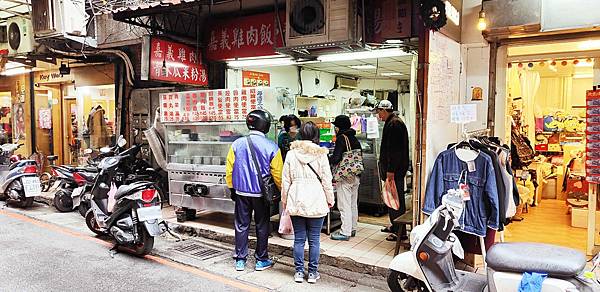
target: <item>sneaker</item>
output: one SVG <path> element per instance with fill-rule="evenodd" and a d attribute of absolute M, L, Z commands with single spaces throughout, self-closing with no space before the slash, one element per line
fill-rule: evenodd
<path fill-rule="evenodd" d="M 336 232 L 331 234 L 330 238 L 333 240 L 348 241 L 350 238 L 348 236 L 344 235 L 339 232 Z"/>
<path fill-rule="evenodd" d="M 313 284 L 317 282 L 320 278 L 320 273 L 316 272 L 314 273 L 309 273 L 308 278 L 308 283 L 313 283 Z"/>
<path fill-rule="evenodd" d="M 243 271 L 245 270 L 246 262 L 245 260 L 236 260 L 235 265 L 236 271 Z"/>
<path fill-rule="evenodd" d="M 356 230 L 353 230 L 351 233 L 351 237 L 355 237 L 356 235 Z"/>
<path fill-rule="evenodd" d="M 304 272 L 296 272 L 294 275 L 294 281 L 298 283 L 302 283 L 304 280 Z"/>
<path fill-rule="evenodd" d="M 272 267 L 273 265 L 273 264 L 272 260 L 268 259 L 270 260 L 258 261 L 256 262 L 255 269 L 257 271 L 262 271 Z"/>

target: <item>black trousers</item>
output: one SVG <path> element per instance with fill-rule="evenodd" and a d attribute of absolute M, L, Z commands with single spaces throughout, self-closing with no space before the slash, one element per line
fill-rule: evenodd
<path fill-rule="evenodd" d="M 252 197 L 237 195 L 235 199 L 235 248 L 234 259 L 246 260 L 248 253 L 248 243 L 249 229 L 253 213 L 256 227 L 257 244 L 255 254 L 255 259 L 263 261 L 268 259 L 268 253 L 267 249 L 268 245 L 269 227 L 269 210 L 270 212 L 269 204 L 262 198 Z"/>
<path fill-rule="evenodd" d="M 391 230 L 393 233 L 397 233 L 400 226 L 399 224 L 394 224 L 394 220 L 399 217 L 403 215 L 406 211 L 406 207 L 404 187 L 404 176 L 399 176 L 401 175 L 396 174 L 395 179 L 396 186 L 399 199 L 399 209 L 395 210 L 391 208 L 388 208 L 388 212 L 391 224 L 392 222 Z M 406 233 L 406 229 L 402 233 Z"/>

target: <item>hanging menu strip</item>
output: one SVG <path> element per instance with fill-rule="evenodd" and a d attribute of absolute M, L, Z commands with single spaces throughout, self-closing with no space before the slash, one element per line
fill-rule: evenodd
<path fill-rule="evenodd" d="M 243 88 L 241 89 L 231 89 L 203 90 L 172 93 L 164 93 L 160 95 L 161 122 L 167 123 L 176 122 L 200 122 L 223 121 L 243 121 L 249 112 L 256 109 L 264 108 L 264 89 L 260 88 Z"/>
<path fill-rule="evenodd" d="M 591 183 L 600 183 L 600 90 L 588 90 L 586 93 L 586 180 Z"/>

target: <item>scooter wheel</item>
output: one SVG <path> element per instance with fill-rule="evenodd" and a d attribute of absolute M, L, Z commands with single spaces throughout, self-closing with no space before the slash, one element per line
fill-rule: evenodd
<path fill-rule="evenodd" d="M 145 227 L 144 228 L 142 223 L 139 227 L 140 242 L 134 246 L 133 245 L 133 250 L 136 256 L 138 256 L 142 257 L 147 254 L 148 254 L 152 251 L 154 243 L 154 237 L 149 234 Z"/>
<path fill-rule="evenodd" d="M 390 270 L 387 278 L 388 286 L 392 292 L 417 291 L 427 291 L 423 284 L 418 280 L 411 277 L 405 274 L 394 270 Z"/>
<path fill-rule="evenodd" d="M 71 197 L 65 192 L 63 190 L 59 190 L 55 195 L 53 201 L 53 203 L 56 209 L 60 212 L 69 212 L 73 210 L 73 201 Z"/>
<path fill-rule="evenodd" d="M 93 210 L 89 209 L 85 216 L 86 226 L 93 232 L 98 235 L 104 235 L 104 234 L 100 229 L 99 225 L 97 224 L 96 219 L 94 215 Z"/>

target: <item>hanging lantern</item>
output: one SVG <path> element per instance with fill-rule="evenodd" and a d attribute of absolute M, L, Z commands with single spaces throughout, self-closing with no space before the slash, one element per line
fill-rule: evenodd
<path fill-rule="evenodd" d="M 544 67 L 545 65 L 545 61 L 540 61 L 539 64 L 540 67 Z"/>
<path fill-rule="evenodd" d="M 508 68 L 512 68 L 512 63 L 508 63 Z"/>
<path fill-rule="evenodd" d="M 529 65 L 528 66 L 529 68 L 533 68 L 534 64 L 531 62 L 527 64 Z"/>
<path fill-rule="evenodd" d="M 518 63 L 518 67 L 521 68 L 523 68 L 524 64 L 523 66 L 523 63 Z"/>
<path fill-rule="evenodd" d="M 557 62 L 556 64 L 556 61 L 552 61 L 551 64 L 551 66 L 556 66 Z"/>
<path fill-rule="evenodd" d="M 576 65 L 579 63 L 579 60 L 577 59 L 573 61 L 573 64 Z"/>
<path fill-rule="evenodd" d="M 561 65 L 564 66 L 568 65 L 568 62 L 567 61 L 563 61 L 562 60 Z"/>
<path fill-rule="evenodd" d="M 587 63 L 591 63 L 594 61 L 590 58 L 587 58 L 586 61 Z"/>

